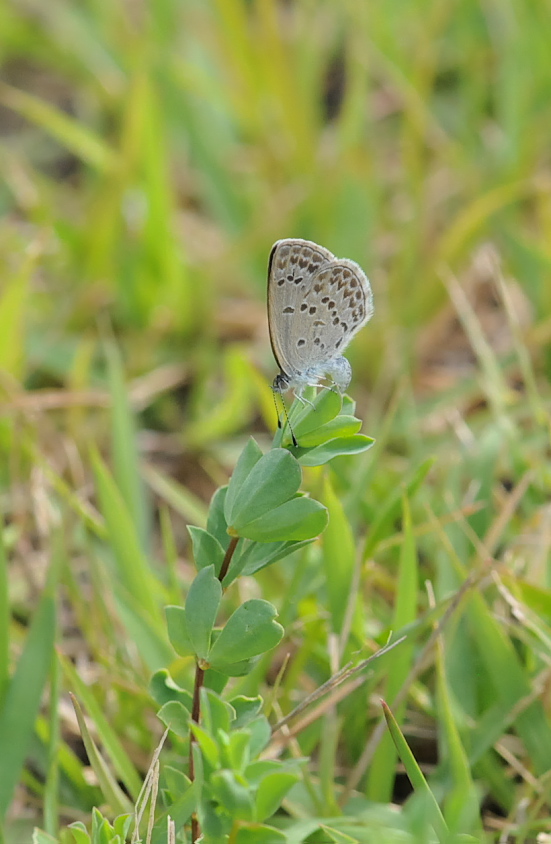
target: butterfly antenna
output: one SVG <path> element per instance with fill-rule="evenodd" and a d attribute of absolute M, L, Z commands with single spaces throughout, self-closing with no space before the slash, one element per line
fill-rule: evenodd
<path fill-rule="evenodd" d="M 296 438 L 290 422 L 289 416 L 284 398 L 282 393 L 279 393 L 282 403 L 285 420 L 289 428 L 291 434 L 293 446 L 298 448 L 298 442 Z M 281 419 L 279 413 L 279 409 L 277 404 L 276 393 L 275 389 L 273 393 L 274 398 L 274 402 L 276 410 L 278 423 L 278 428 L 282 429 Z"/>

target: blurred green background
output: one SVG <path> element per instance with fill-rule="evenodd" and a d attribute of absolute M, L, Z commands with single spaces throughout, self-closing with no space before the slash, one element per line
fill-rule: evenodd
<path fill-rule="evenodd" d="M 9 652 L 12 665 L 39 597 L 52 555 L 61 555 L 67 616 L 60 619 L 62 651 L 85 652 L 99 697 L 125 736 L 141 769 L 152 749 L 146 681 L 156 659 L 144 660 L 116 638 L 133 627 L 108 606 L 102 631 L 90 628 L 86 602 L 94 606 L 109 576 L 98 567 L 84 585 L 78 573 L 100 541 L 102 517 L 91 479 L 89 448 L 93 442 L 114 464 L 148 554 L 162 555 L 154 502 L 172 511 L 174 552 L 167 587 L 176 590 L 192 576 L 183 524 L 203 522 L 209 496 L 226 477 L 251 431 L 265 445 L 277 421 L 269 386 L 277 370 L 269 345 L 265 307 L 266 265 L 272 242 L 283 237 L 307 237 L 361 264 L 373 284 L 376 316 L 348 350 L 355 374 L 350 391 L 377 446 L 365 458 L 342 459 L 332 481 L 344 501 L 358 548 L 370 535 L 361 576 L 371 603 L 365 629 L 382 638 L 392 622 L 396 582 L 392 573 L 401 541 L 400 490 L 416 493 L 415 474 L 433 456 L 437 460 L 413 506 L 423 576 L 418 581 L 418 607 L 427 607 L 424 578 L 434 581 L 437 599 L 449 594 L 471 570 L 491 560 L 512 575 L 508 588 L 536 614 L 520 638 L 505 623 L 526 673 L 524 691 L 547 670 L 550 614 L 548 377 L 551 365 L 551 74 L 549 70 L 550 3 L 519 0 L 422 0 L 367 3 L 360 0 L 109 0 L 5 0 L 0 7 L 0 489 L 11 568 L 8 622 L 16 647 Z M 504 692 L 464 673 L 474 658 L 464 643 L 451 653 L 451 680 L 473 726 Z M 296 581 L 289 568 L 261 582 L 276 604 L 293 583 L 297 607 L 286 618 L 304 635 L 311 613 L 323 612 L 323 585 Z M 505 768 L 488 765 L 482 790 L 498 816 L 513 818 L 520 799 Z M 117 344 L 138 432 L 133 476 L 122 469 L 133 433 L 117 425 L 117 401 L 124 392 L 121 366 L 107 364 Z M 528 741 L 517 756 L 537 780 L 546 767 Z M 293 680 L 308 672 L 315 637 L 312 630 Z M 499 589 L 487 595 L 487 617 L 500 618 Z M 514 695 L 500 717 L 504 736 L 512 728 Z M 435 712 L 419 691 L 411 706 L 433 719 Z M 329 670 L 318 653 L 310 679 L 320 682 Z M 534 787 L 534 819 L 546 813 L 546 798 Z M 363 713 L 354 723 L 366 729 L 380 715 Z M 480 648 L 485 636 L 474 624 L 470 648 Z M 348 735 L 345 767 L 354 763 L 354 740 Z M 88 812 L 83 793 L 65 800 Z M 28 774 L 25 787 L 41 790 Z M 129 652 L 140 667 L 128 669 Z M 130 709 L 138 724 L 128 730 Z"/>

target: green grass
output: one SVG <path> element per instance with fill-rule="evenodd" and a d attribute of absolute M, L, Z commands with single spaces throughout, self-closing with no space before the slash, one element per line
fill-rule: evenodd
<path fill-rule="evenodd" d="M 232 680 L 232 693 L 265 696 L 278 720 L 350 660 L 359 661 L 406 630 L 408 639 L 350 682 L 346 695 L 339 686 L 273 738 L 283 756 L 311 759 L 284 805 L 301 841 L 372 841 L 367 830 L 377 811 L 389 836 L 408 827 L 422 842 L 435 799 L 449 830 L 487 841 L 528 842 L 551 829 L 549 661 L 551 636 L 550 461 L 551 273 L 549 7 L 543 3 L 418 0 L 409 4 L 256 0 L 158 0 L 148 3 L 11 2 L 0 8 L 0 496 L 4 529 L 0 570 L 0 812 L 9 808 L 0 835 L 9 844 L 30 841 L 33 825 L 66 842 L 70 821 L 90 822 L 94 805 L 110 816 L 135 801 L 163 729 L 148 685 L 153 672 L 167 667 L 184 689 L 193 689 L 193 663 L 175 654 L 168 639 L 163 607 L 184 602 L 195 571 L 186 523 L 205 527 L 209 496 L 227 480 L 250 434 L 267 450 L 276 422 L 270 383 L 276 372 L 266 329 L 266 265 L 271 244 L 283 236 L 307 237 L 359 262 L 373 282 L 376 316 L 349 349 L 355 377 L 350 391 L 374 448 L 304 472 L 304 487 L 329 509 L 331 522 L 321 539 L 223 596 L 227 615 L 252 594 L 274 603 L 286 632 L 283 643 L 244 677 Z M 386 700 L 420 767 L 417 793 L 406 801 L 404 774 L 385 722 L 380 699 Z M 92 779 L 68 693 L 76 695 L 106 764 L 104 780 Z M 186 764 L 185 743 L 176 736 L 160 758 L 181 771 Z"/>

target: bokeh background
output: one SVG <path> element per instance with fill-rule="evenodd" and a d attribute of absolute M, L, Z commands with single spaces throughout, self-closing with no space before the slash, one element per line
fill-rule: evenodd
<path fill-rule="evenodd" d="M 369 630 L 383 637 L 391 622 L 401 521 L 399 511 L 387 510 L 430 458 L 436 461 L 414 508 L 424 576 L 434 580 L 438 599 L 483 559 L 506 565 L 538 609 L 540 645 L 550 617 L 548 424 L 551 323 L 551 77 L 549 66 L 550 3 L 519 0 L 425 0 L 366 3 L 361 0 L 49 0 L 5 0 L 0 9 L 0 491 L 10 557 L 12 665 L 42 591 L 54 545 L 64 558 L 62 648 L 79 662 L 88 682 L 143 767 L 156 738 L 145 687 L 155 660 L 134 651 L 128 617 L 99 601 L 108 579 L 88 450 L 93 443 L 118 470 L 116 396 L 126 391 L 135 417 L 140 484 L 144 486 L 139 532 L 164 579 L 157 505 L 171 512 L 175 559 L 168 580 L 175 590 L 193 576 L 184 524 L 202 522 L 211 492 L 225 480 L 250 433 L 266 446 L 276 425 L 270 384 L 277 371 L 268 340 L 265 303 L 267 259 L 273 242 L 282 237 L 307 237 L 361 264 L 373 284 L 376 316 L 348 350 L 354 373 L 351 393 L 377 447 L 356 461 L 341 459 L 335 478 L 358 537 L 378 525 L 362 575 L 372 603 Z M 316 580 L 299 584 L 285 568 L 261 581 L 276 601 L 294 584 L 296 648 L 313 615 L 323 614 L 323 586 Z M 514 817 L 515 790 L 486 786 L 490 808 L 499 818 Z M 41 815 L 29 773 L 14 815 Z M 444 532 L 463 565 L 431 535 L 431 520 L 458 521 L 465 525 Z M 462 674 L 470 689 L 465 708 L 475 723 L 490 703 Z M 73 808 L 87 812 L 91 794 L 72 785 Z M 126 387 L 109 375 L 109 356 L 119 354 Z M 308 684 L 326 678 L 326 666 L 317 651 Z M 526 747 L 518 753 L 536 777 L 544 773 L 541 765 Z M 344 766 L 355 763 L 353 733 L 344 737 Z M 539 645 L 524 679 L 544 670 Z M 350 719 L 357 734 L 375 714 Z M 514 506 L 506 497 L 526 483 Z M 103 620 L 91 627 L 88 607 Z M 513 718 L 502 714 L 504 735 Z"/>

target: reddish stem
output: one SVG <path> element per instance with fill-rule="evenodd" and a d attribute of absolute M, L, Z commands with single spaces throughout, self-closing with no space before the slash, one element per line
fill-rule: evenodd
<path fill-rule="evenodd" d="M 228 570 L 239 539 L 240 538 L 235 536 L 231 538 L 231 539 L 227 549 L 225 555 L 218 577 L 221 583 L 222 582 Z"/>
<path fill-rule="evenodd" d="M 191 718 L 193 722 L 199 723 L 201 711 L 200 700 L 200 692 L 204 682 L 205 669 L 196 664 L 196 668 L 193 697 L 193 701 Z M 237 545 L 239 537 L 232 537 L 228 546 L 220 571 L 217 578 L 222 582 L 227 572 Z M 201 836 L 201 830 L 196 813 L 193 813 L 191 823 L 191 839 L 194 844 L 198 841 Z M 190 733 L 189 768 L 189 777 L 192 782 L 194 781 L 194 771 L 193 748 L 196 739 L 192 733 Z"/>

